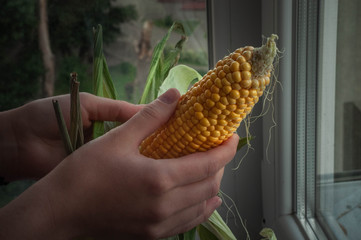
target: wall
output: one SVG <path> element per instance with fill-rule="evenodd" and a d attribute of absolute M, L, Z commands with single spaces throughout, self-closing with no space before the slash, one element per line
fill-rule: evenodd
<path fill-rule="evenodd" d="M 232 163 L 227 166 L 222 183 L 221 190 L 232 198 L 239 213 L 242 218 L 246 223 L 246 227 L 250 235 L 251 239 L 260 239 L 259 233 L 262 228 L 262 207 L 261 184 L 261 162 L 263 157 L 262 122 L 260 118 L 259 120 L 253 123 L 250 130 L 252 135 L 256 137 L 252 142 L 252 148 L 242 162 L 238 170 L 232 170 L 239 162 L 245 154 L 244 150 L 238 153 Z M 260 46 L 262 42 L 261 22 L 262 18 L 261 0 L 250 1 L 238 0 L 225 0 L 223 1 L 209 1 L 212 19 L 211 18 L 212 46 L 212 50 L 209 56 L 213 56 L 213 63 L 236 49 L 247 45 Z M 224 217 L 228 216 L 228 224 L 238 239 L 246 239 L 246 233 L 242 226 L 238 216 L 234 216 L 223 206 L 219 211 Z M 261 105 L 257 104 L 252 114 L 257 115 L 260 111 Z M 239 132 L 240 137 L 245 136 L 243 125 Z M 235 213 L 236 210 L 234 206 L 230 209 Z M 226 201 L 230 204 L 232 202 Z"/>

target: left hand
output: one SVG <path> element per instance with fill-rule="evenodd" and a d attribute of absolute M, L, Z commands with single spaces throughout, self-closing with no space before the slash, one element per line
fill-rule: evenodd
<path fill-rule="evenodd" d="M 66 157 L 65 147 L 62 141 L 53 107 L 52 100 L 54 99 L 58 100 L 66 123 L 69 130 L 70 122 L 70 95 L 63 95 L 50 98 L 46 98 L 31 102 L 19 108 L 5 112 L 0 113 L 0 148 L 2 155 L 0 175 L 8 180 L 12 180 L 24 178 L 40 178 L 49 172 L 62 160 Z M 93 95 L 85 93 L 80 93 L 80 105 L 85 138 L 89 141 L 92 131 L 92 123 L 97 120 L 102 121 L 114 121 L 125 122 L 143 107 L 139 105 L 134 105 L 126 102 L 97 97 Z"/>

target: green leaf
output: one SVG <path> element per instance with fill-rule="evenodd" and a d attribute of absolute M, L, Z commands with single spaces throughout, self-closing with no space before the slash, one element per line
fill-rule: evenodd
<path fill-rule="evenodd" d="M 193 228 L 193 229 L 181 235 L 183 235 L 183 240 L 195 240 L 196 236 L 196 228 Z"/>
<path fill-rule="evenodd" d="M 206 238 L 201 238 L 201 240 L 207 240 L 212 239 L 211 236 L 212 234 L 215 239 L 224 240 L 236 240 L 236 238 L 233 234 L 232 232 L 217 211 L 214 211 L 210 218 L 205 222 L 201 224 L 209 232 L 207 233 L 206 234 L 204 229 L 202 229 L 202 234 L 204 234 Z"/>
<path fill-rule="evenodd" d="M 181 94 L 185 94 L 189 87 L 189 86 L 193 84 L 202 78 L 202 76 L 195 70 L 185 65 L 177 65 L 170 70 L 168 75 L 159 89 L 158 96 L 159 96 L 171 88 L 177 88 Z"/>
<path fill-rule="evenodd" d="M 93 90 L 95 95 L 99 96 L 113 99 L 117 99 L 117 93 L 113 83 L 103 51 L 102 25 L 98 25 L 94 30 L 94 49 L 93 72 Z M 96 138 L 102 135 L 106 132 L 107 128 L 104 127 L 104 122 L 100 121 L 96 121 L 93 126 L 93 138 Z"/>
<path fill-rule="evenodd" d="M 182 24 L 178 23 L 173 23 L 173 24 L 161 41 L 158 43 L 154 49 L 152 59 L 148 76 L 145 88 L 139 103 L 144 104 L 148 103 L 154 100 L 158 96 L 158 92 L 159 88 L 168 74 L 168 73 L 173 66 L 175 66 L 178 61 L 180 54 L 183 45 L 186 40 L 185 32 Z M 169 38 L 171 33 L 176 30 L 180 30 L 182 34 L 181 38 L 173 49 L 165 57 L 164 52 L 165 45 Z"/>
<path fill-rule="evenodd" d="M 162 239 L 160 240 L 180 240 L 179 235 L 177 235 L 175 236 Z"/>
<path fill-rule="evenodd" d="M 193 229 L 185 233 L 179 234 L 178 235 L 163 239 L 161 240 L 195 240 L 196 238 L 196 230 L 198 229 L 194 228 Z"/>
<path fill-rule="evenodd" d="M 203 240 L 219 240 L 215 235 L 202 225 L 198 225 L 197 227 L 197 231 L 200 239 Z"/>
<path fill-rule="evenodd" d="M 261 236 L 266 238 L 262 238 L 262 240 L 277 240 L 276 236 L 272 229 L 268 228 L 263 228 L 260 233 Z"/>
<path fill-rule="evenodd" d="M 250 140 L 254 139 L 254 137 L 252 136 L 247 137 L 239 138 L 239 141 L 237 147 L 237 151 L 241 149 L 243 146 L 247 145 Z"/>

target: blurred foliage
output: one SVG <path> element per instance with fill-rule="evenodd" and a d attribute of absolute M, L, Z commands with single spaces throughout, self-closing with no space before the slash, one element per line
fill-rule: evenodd
<path fill-rule="evenodd" d="M 92 92 L 93 88 L 91 75 L 88 70 L 90 65 L 83 63 L 80 58 L 75 56 L 65 56 L 59 61 L 57 74 L 56 79 L 54 95 L 64 94 L 70 92 L 70 73 L 75 72 L 79 75 L 77 79 L 81 83 L 79 87 L 81 92 Z"/>
<path fill-rule="evenodd" d="M 0 64 L 1 80 L 0 89 L 0 111 L 16 107 L 33 98 L 39 94 L 39 76 L 43 73 L 42 61 L 37 42 L 37 27 L 38 23 L 37 14 L 37 0 L 15 0 L 7 1 L 1 0 L 0 17 L 0 27 L 2 30 L 2 34 L 0 34 Z"/>
<path fill-rule="evenodd" d="M 122 62 L 121 64 L 110 67 L 109 68 L 114 84 L 115 88 L 117 89 L 118 93 L 120 99 L 126 101 L 131 102 L 132 98 L 133 88 L 133 82 L 136 76 L 136 70 L 137 72 L 136 66 L 135 66 L 128 62 Z"/>
<path fill-rule="evenodd" d="M 78 72 L 81 91 L 92 91 L 89 85 L 92 63 L 93 27 L 100 23 L 104 30 L 104 43 L 110 43 L 122 32 L 120 24 L 137 18 L 137 12 L 133 5 L 119 7 L 113 5 L 114 0 L 79 0 L 75 1 L 65 0 L 53 0 L 48 2 L 48 18 L 51 47 L 55 58 L 57 78 L 55 85 L 55 94 L 68 93 L 69 75 L 72 71 Z M 0 70 L 2 74 L 0 88 L 0 111 L 17 107 L 29 101 L 42 96 L 42 77 L 44 70 L 40 51 L 38 45 L 38 0 L 0 0 L 0 27 L 2 31 L 0 38 Z"/>
<path fill-rule="evenodd" d="M 189 65 L 204 66 L 208 67 L 208 53 L 204 51 L 197 51 L 190 50 L 182 52 L 181 56 L 179 60 L 179 63 L 187 64 Z"/>
<path fill-rule="evenodd" d="M 183 21 L 172 19 L 174 18 L 170 15 L 167 15 L 167 16 L 161 19 L 158 19 L 154 20 L 154 25 L 161 28 L 168 29 L 171 27 L 174 22 L 178 22 L 182 24 L 183 25 L 186 36 L 190 36 L 194 31 L 199 24 L 201 22 L 198 20 L 183 20 Z M 177 29 L 176 32 L 180 33 Z"/>
<path fill-rule="evenodd" d="M 119 23 L 121 23 L 137 19 L 137 13 L 135 7 L 132 5 L 121 7 L 112 6 L 113 0 L 79 0 L 75 1 L 71 0 L 54 0 L 49 2 L 48 11 L 50 31 L 50 37 L 54 51 L 64 54 L 76 55 L 83 58 L 92 49 L 93 43 L 93 35 L 92 28 L 100 24 L 103 26 L 103 41 L 106 44 L 114 40 L 122 32 Z"/>

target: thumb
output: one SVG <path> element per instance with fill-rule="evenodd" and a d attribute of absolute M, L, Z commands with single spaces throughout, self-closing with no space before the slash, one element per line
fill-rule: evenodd
<path fill-rule="evenodd" d="M 128 142 L 137 146 L 147 137 L 154 132 L 161 126 L 168 121 L 174 111 L 180 97 L 180 94 L 178 90 L 173 87 L 163 94 L 157 99 L 151 103 L 147 105 L 138 112 L 129 120 L 124 124 L 122 125 L 123 129 L 123 134 L 128 137 L 126 138 Z"/>

